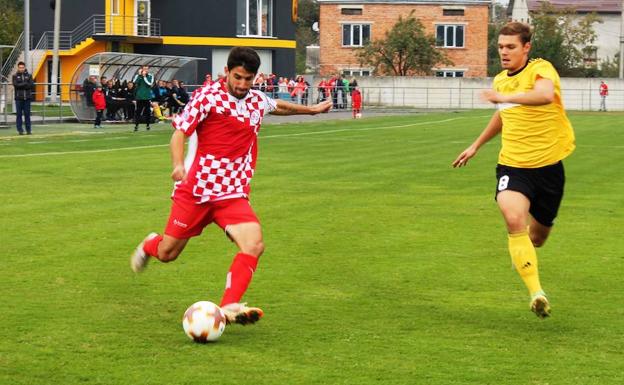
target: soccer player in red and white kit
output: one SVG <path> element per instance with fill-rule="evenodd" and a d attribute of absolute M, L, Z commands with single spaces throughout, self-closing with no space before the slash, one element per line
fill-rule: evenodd
<path fill-rule="evenodd" d="M 174 261 L 182 251 L 190 238 L 201 234 L 204 227 L 215 222 L 239 248 L 227 274 L 225 291 L 220 304 L 229 323 L 247 324 L 257 322 L 263 315 L 263 310 L 239 303 L 250 282 L 264 248 L 260 224 L 249 202 L 250 184 L 255 168 L 257 156 L 257 137 L 263 117 L 268 113 L 279 115 L 307 114 L 312 115 L 329 111 L 332 102 L 327 101 L 311 106 L 300 105 L 272 99 L 261 92 L 250 88 L 260 65 L 260 58 L 253 49 L 245 47 L 235 47 L 230 52 L 227 63 L 226 77 L 197 91 L 184 109 L 173 121 L 174 132 L 170 144 L 173 165 L 172 178 L 175 182 L 170 216 L 163 235 L 151 233 L 138 246 L 130 260 L 132 271 L 141 272 L 152 256 L 162 262 Z M 184 157 L 185 137 L 191 137 L 185 161 Z"/>

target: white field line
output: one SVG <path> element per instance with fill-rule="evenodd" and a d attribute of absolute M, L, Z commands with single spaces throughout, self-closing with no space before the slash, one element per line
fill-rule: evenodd
<path fill-rule="evenodd" d="M 310 135 L 321 135 L 342 132 L 352 132 L 377 130 L 396 129 L 434 124 L 444 123 L 452 121 L 467 119 L 467 117 L 458 117 L 456 118 L 452 118 L 434 121 L 420 122 L 401 125 L 389 126 L 341 129 L 308 132 L 287 134 L 281 134 L 264 136 L 260 136 L 259 139 L 265 139 L 291 137 Z M 61 152 L 48 152 L 24 154 L 4 155 L 0 155 L 0 159 L 48 156 L 79 154 L 101 153 L 110 152 L 132 150 L 156 148 L 169 146 L 169 144 L 161 144 L 159 145 L 153 145 L 126 147 L 92 150 L 65 151 Z M 470 117 L 473 118 L 481 118 L 479 117 Z"/>

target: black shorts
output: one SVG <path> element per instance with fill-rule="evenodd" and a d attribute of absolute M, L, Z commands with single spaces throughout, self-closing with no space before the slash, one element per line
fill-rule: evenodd
<path fill-rule="evenodd" d="M 560 161 L 555 164 L 538 168 L 517 168 L 498 164 L 496 170 L 497 184 L 496 195 L 502 191 L 508 190 L 520 192 L 528 198 L 530 202 L 530 213 L 536 221 L 545 226 L 552 226 L 560 205 L 563 195 L 565 181 L 565 177 L 563 163 Z"/>

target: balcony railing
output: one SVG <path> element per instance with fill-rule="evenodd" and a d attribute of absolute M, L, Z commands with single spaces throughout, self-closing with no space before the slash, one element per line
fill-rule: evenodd
<path fill-rule="evenodd" d="M 71 31 L 60 31 L 59 40 L 59 49 L 64 50 L 70 49 L 86 39 L 95 35 L 118 35 L 148 37 L 157 37 L 161 36 L 160 20 L 156 18 L 150 18 L 123 16 L 108 15 L 92 15 Z M 53 49 L 53 41 L 54 35 L 53 31 L 45 31 L 34 49 L 45 50 Z"/>

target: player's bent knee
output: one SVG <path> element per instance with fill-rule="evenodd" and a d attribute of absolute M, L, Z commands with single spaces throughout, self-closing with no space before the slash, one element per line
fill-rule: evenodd
<path fill-rule="evenodd" d="M 526 221 L 526 217 L 522 215 L 507 214 L 505 217 L 505 221 L 508 228 L 510 232 L 518 232 L 525 231 L 527 226 Z"/>
<path fill-rule="evenodd" d="M 251 242 L 242 246 L 241 251 L 246 254 L 252 255 L 256 257 L 260 257 L 263 254 L 264 250 L 264 243 L 261 241 L 257 241 L 255 242 Z"/>

